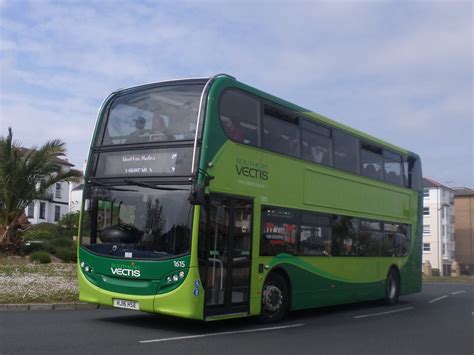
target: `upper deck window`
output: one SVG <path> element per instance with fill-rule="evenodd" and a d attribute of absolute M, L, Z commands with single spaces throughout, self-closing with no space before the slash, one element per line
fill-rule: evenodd
<path fill-rule="evenodd" d="M 200 97 L 203 89 L 203 85 L 175 85 L 177 86 L 160 87 L 131 93 L 118 96 L 113 102 L 110 109 L 102 144 L 106 145 L 123 144 L 131 144 L 152 142 L 186 140 L 193 140 L 196 133 L 196 126 Z"/>
<path fill-rule="evenodd" d="M 343 131 L 334 130 L 334 157 L 335 167 L 339 169 L 355 173 L 358 173 L 358 155 L 359 145 L 358 140 L 355 136 L 342 132 Z"/>
<path fill-rule="evenodd" d="M 307 120 L 302 120 L 301 124 L 302 132 L 302 155 L 303 159 L 312 162 L 319 163 L 324 165 L 331 166 L 332 158 L 332 149 L 330 129 Z"/>
<path fill-rule="evenodd" d="M 373 145 L 366 143 L 361 143 L 361 171 L 362 175 L 372 178 L 381 180 L 383 177 L 382 162 L 383 164 L 382 155 L 382 149 Z"/>
<path fill-rule="evenodd" d="M 220 116 L 221 122 L 226 133 L 232 140 L 242 143 L 254 146 L 259 146 L 259 125 L 260 103 L 257 99 L 240 91 L 234 90 L 226 90 L 221 97 L 220 110 Z"/>
<path fill-rule="evenodd" d="M 295 116 L 279 110 L 268 107 L 266 107 L 264 111 L 263 128 L 263 148 L 279 153 L 296 157 L 300 157 L 299 128 L 299 119 Z"/>

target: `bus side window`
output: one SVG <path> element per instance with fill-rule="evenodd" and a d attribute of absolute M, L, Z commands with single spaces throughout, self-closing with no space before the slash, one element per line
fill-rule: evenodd
<path fill-rule="evenodd" d="M 353 256 L 357 255 L 358 224 L 357 218 L 353 218 L 348 216 L 343 216 L 337 215 L 333 217 L 332 230 L 332 256 Z"/>
<path fill-rule="evenodd" d="M 385 181 L 401 186 L 403 186 L 403 178 L 402 174 L 401 155 L 394 153 L 384 150 L 384 163 Z"/>
<path fill-rule="evenodd" d="M 292 117 L 289 115 L 272 108 L 265 108 L 263 123 L 264 128 L 263 143 L 263 148 L 282 154 L 298 157 L 300 156 L 300 145 L 298 119 L 297 117 Z"/>
<path fill-rule="evenodd" d="M 360 230 L 358 244 L 358 256 L 381 256 L 382 240 L 383 236 L 381 230 L 381 223 L 379 222 L 362 220 L 360 224 Z"/>
<path fill-rule="evenodd" d="M 237 142 L 254 146 L 260 146 L 259 141 L 259 124 L 260 102 L 249 95 L 235 89 L 225 90 L 221 97 L 220 108 L 220 116 L 222 127 L 229 138 Z"/>
<path fill-rule="evenodd" d="M 358 173 L 358 165 L 359 167 L 358 158 L 359 146 L 357 138 L 349 134 L 336 130 L 333 131 L 334 147 L 334 166 L 339 169 L 355 173 Z"/>
<path fill-rule="evenodd" d="M 361 143 L 361 174 L 367 177 L 381 180 L 383 176 L 382 163 L 382 152 L 381 148 L 366 143 Z"/>
<path fill-rule="evenodd" d="M 419 158 L 411 157 L 409 157 L 408 160 L 409 170 L 409 174 L 410 188 L 420 192 L 423 192 L 422 178 L 421 163 Z"/>
<path fill-rule="evenodd" d="M 301 224 L 298 243 L 298 255 L 331 256 L 332 232 L 330 222 L 330 217 L 306 212 L 302 212 Z"/>
<path fill-rule="evenodd" d="M 296 237 L 298 228 L 297 219 L 298 211 L 289 209 L 270 207 L 262 207 L 262 230 L 260 248 L 260 255 L 265 256 L 274 256 L 280 253 L 287 253 L 296 255 Z"/>
<path fill-rule="evenodd" d="M 302 130 L 302 158 L 307 161 L 322 164 L 330 167 L 332 163 L 332 156 L 330 129 L 306 120 L 302 120 L 301 124 Z"/>

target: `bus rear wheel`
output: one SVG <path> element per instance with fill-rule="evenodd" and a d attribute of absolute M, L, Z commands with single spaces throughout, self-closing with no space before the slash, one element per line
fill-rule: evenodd
<path fill-rule="evenodd" d="M 398 272 L 394 269 L 393 268 L 389 270 L 385 284 L 385 303 L 388 305 L 393 305 L 397 303 L 398 303 L 400 291 L 400 278 Z"/>
<path fill-rule="evenodd" d="M 289 309 L 289 293 L 288 286 L 284 278 L 276 272 L 269 274 L 263 287 L 262 294 L 262 300 L 260 317 L 260 321 L 264 323 L 272 323 L 281 321 Z"/>

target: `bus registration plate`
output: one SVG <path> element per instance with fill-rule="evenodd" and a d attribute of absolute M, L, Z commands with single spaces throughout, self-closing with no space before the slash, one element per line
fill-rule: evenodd
<path fill-rule="evenodd" d="M 118 299 L 114 299 L 114 307 L 128 309 L 135 310 L 139 310 L 139 302 L 137 301 L 124 300 Z"/>

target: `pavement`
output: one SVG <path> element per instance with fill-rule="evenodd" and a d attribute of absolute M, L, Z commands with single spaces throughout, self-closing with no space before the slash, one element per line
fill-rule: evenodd
<path fill-rule="evenodd" d="M 111 308 L 109 307 L 99 306 L 95 304 L 91 304 L 80 302 L 75 302 L 71 303 L 41 303 L 19 304 L 0 304 L 0 312 L 5 311 L 42 311 L 65 310 L 81 310 L 103 308 Z"/>

